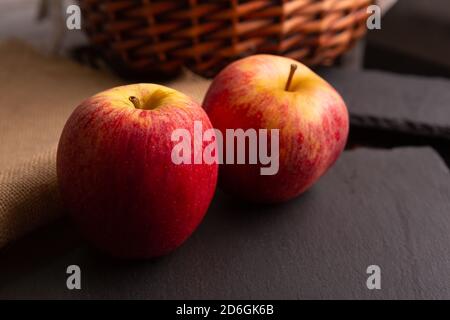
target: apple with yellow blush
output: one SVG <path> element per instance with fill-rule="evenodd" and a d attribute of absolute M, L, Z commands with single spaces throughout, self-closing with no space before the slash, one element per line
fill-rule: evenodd
<path fill-rule="evenodd" d="M 115 257 L 128 258 L 149 258 L 165 255 L 181 245 L 199 225 L 207 210 L 215 191 L 218 169 L 217 163 L 175 164 L 171 156 L 174 145 L 171 136 L 174 130 L 181 129 L 193 135 L 194 122 L 199 122 L 204 130 L 212 129 L 211 124 L 204 110 L 188 96 L 172 89 L 154 84 L 137 84 L 114 88 L 100 93 L 84 101 L 74 111 L 66 123 L 59 143 L 57 155 L 57 170 L 58 182 L 62 197 L 72 219 L 87 239 L 101 250 Z M 212 142 L 202 142 L 201 151 Z"/>
<path fill-rule="evenodd" d="M 347 108 L 342 98 L 331 85 L 303 64 L 289 58 L 271 55 L 254 55 L 234 62 L 221 71 L 214 79 L 203 101 L 203 105 L 214 127 L 224 134 L 227 129 L 279 129 L 279 169 L 274 175 L 261 175 L 261 164 L 248 164 L 225 163 L 220 165 L 219 186 L 227 192 L 250 201 L 261 202 L 281 202 L 297 197 L 313 185 L 336 161 L 346 145 L 349 129 L 349 120 Z M 224 153 L 229 152 L 225 141 Z M 247 155 L 258 150 L 247 150 Z"/>

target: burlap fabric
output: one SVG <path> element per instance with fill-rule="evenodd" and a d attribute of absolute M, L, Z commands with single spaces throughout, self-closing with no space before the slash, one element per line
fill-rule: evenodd
<path fill-rule="evenodd" d="M 13 40 L 0 43 L 0 248 L 11 241 L 63 214 L 64 210 L 59 200 L 55 167 L 56 148 L 60 134 L 66 120 L 74 108 L 84 99 L 107 88 L 122 84 L 124 82 L 109 73 L 89 69 L 66 59 L 43 56 L 24 44 Z M 165 84 L 192 96 L 200 102 L 208 86 L 208 81 L 189 73 L 185 73 L 180 78 Z"/>

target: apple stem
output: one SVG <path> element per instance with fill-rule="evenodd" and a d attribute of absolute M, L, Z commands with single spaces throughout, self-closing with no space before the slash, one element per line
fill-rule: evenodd
<path fill-rule="evenodd" d="M 290 71 L 288 79 L 285 87 L 285 91 L 289 91 L 290 86 L 295 72 L 297 68 L 297 65 L 295 64 L 291 64 L 290 69 Z"/>
<path fill-rule="evenodd" d="M 140 101 L 137 97 L 133 96 L 130 96 L 129 99 L 133 104 L 135 108 L 140 109 Z"/>

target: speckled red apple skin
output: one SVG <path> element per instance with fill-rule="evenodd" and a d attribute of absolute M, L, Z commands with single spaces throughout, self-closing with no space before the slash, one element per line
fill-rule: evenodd
<path fill-rule="evenodd" d="M 218 169 L 217 164 L 174 164 L 171 159 L 172 146 L 171 134 L 174 129 L 185 128 L 192 134 L 194 120 L 202 121 L 204 131 L 212 126 L 204 110 L 187 96 L 181 96 L 176 105 L 167 105 L 156 110 L 143 110 L 127 107 L 129 95 L 145 94 L 145 85 L 136 93 L 128 86 L 116 88 L 113 92 L 101 93 L 83 102 L 68 119 L 60 139 L 57 156 L 57 172 L 60 191 L 71 217 L 86 238 L 101 250 L 115 257 L 128 258 L 149 258 L 165 255 L 181 245 L 193 232 L 204 217 L 215 191 Z"/>
<path fill-rule="evenodd" d="M 225 129 L 279 129 L 280 139 L 279 143 L 280 153 L 278 174 L 272 176 L 259 174 L 261 165 L 220 164 L 219 186 L 228 193 L 255 202 L 279 202 L 288 200 L 298 196 L 314 184 L 338 158 L 345 147 L 349 129 L 348 111 L 340 95 L 326 82 L 306 67 L 291 59 L 268 55 L 255 55 L 234 62 L 219 73 L 213 81 L 204 99 L 203 106 L 207 112 L 214 127 L 218 129 L 225 135 Z M 292 62 L 298 66 L 293 81 L 294 88 L 297 92 L 286 92 L 284 88 Z"/>

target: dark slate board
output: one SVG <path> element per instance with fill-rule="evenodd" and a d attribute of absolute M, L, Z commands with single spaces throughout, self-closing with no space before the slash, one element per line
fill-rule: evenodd
<path fill-rule="evenodd" d="M 102 256 L 87 247 L 67 223 L 61 222 L 9 247 L 0 253 L 0 298 L 180 298 L 271 299 L 356 298 L 360 299 L 401 298 L 450 298 L 450 185 L 449 172 L 437 154 L 430 148 L 407 148 L 388 151 L 362 149 L 345 152 L 336 165 L 313 189 L 299 198 L 283 205 L 261 207 L 236 203 L 219 191 L 201 227 L 186 244 L 169 256 L 153 261 L 129 262 L 113 260 Z M 65 268 L 71 264 L 79 264 L 82 270 L 82 290 L 75 292 L 65 289 Z M 366 285 L 366 267 L 373 264 L 380 265 L 382 276 L 381 290 L 367 290 Z"/>
<path fill-rule="evenodd" d="M 350 111 L 352 124 L 356 125 L 396 130 L 417 135 L 442 137 L 450 141 L 450 81 L 442 78 L 432 78 L 398 75 L 376 71 L 357 71 L 333 69 L 322 69 L 318 72 L 337 89 L 343 97 Z"/>
<path fill-rule="evenodd" d="M 430 1 L 416 0 L 400 1 L 382 18 L 381 29 L 369 31 L 367 38 L 366 66 L 377 69 L 386 68 L 400 72 L 423 74 L 438 74 L 450 76 L 450 8 L 448 0 L 434 0 Z"/>

